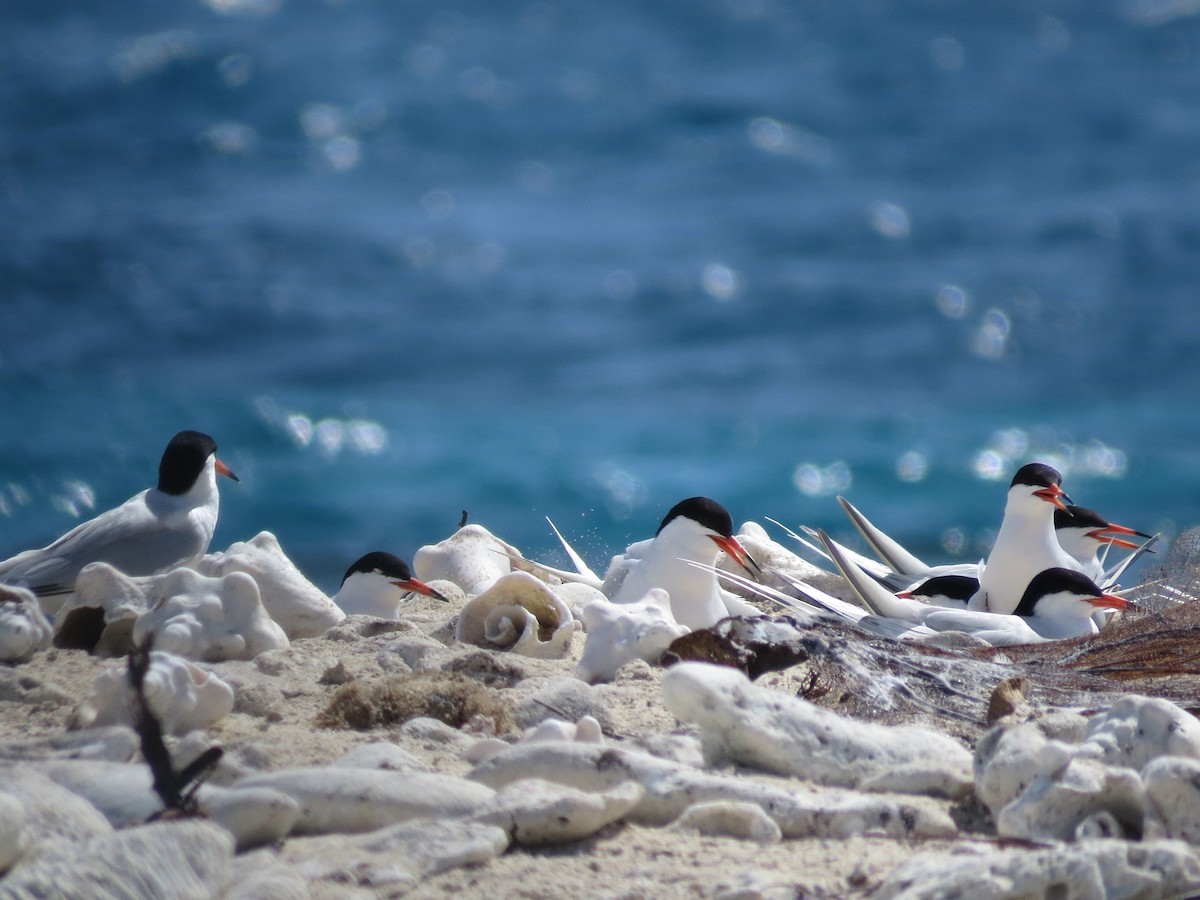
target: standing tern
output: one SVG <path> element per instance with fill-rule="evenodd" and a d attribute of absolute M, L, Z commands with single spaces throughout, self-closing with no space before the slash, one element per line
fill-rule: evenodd
<path fill-rule="evenodd" d="M 735 595 L 722 589 L 715 574 L 710 569 L 722 551 L 752 573 L 758 571 L 757 564 L 734 535 L 731 515 L 721 504 L 707 497 L 692 497 L 678 503 L 668 511 L 653 538 L 633 543 L 621 554 L 614 556 L 602 580 L 596 576 L 554 528 L 579 572 L 569 572 L 534 563 L 540 568 L 567 580 L 587 583 L 599 589 L 614 603 L 637 603 L 653 588 L 665 589 L 670 598 L 672 614 L 678 623 L 694 630 L 709 627 L 725 616 L 761 612 Z"/>
<path fill-rule="evenodd" d="M 219 505 L 216 475 L 238 480 L 231 470 L 216 457 L 216 442 L 208 435 L 191 430 L 177 433 L 168 444 L 161 459 L 157 486 L 140 492 L 122 504 L 79 525 L 45 547 L 22 552 L 0 563 L 0 582 L 28 587 L 37 594 L 44 613 L 53 615 L 73 592 L 76 575 L 87 564 L 103 560 L 129 576 L 143 576 L 198 562 L 207 551 L 215 529 Z"/>
<path fill-rule="evenodd" d="M 348 615 L 364 614 L 387 619 L 396 619 L 401 601 L 409 594 L 414 593 L 448 602 L 448 598 L 413 576 L 407 563 L 393 554 L 381 551 L 374 551 L 363 556 L 347 569 L 339 590 L 332 600 Z"/>
<path fill-rule="evenodd" d="M 1050 466 L 1040 463 L 1030 463 L 1020 468 L 1010 484 L 1003 517 L 996 539 L 980 576 L 980 592 L 972 599 L 971 608 L 1002 614 L 1013 613 L 1034 576 L 1046 569 L 1058 568 L 1077 569 L 1078 562 L 1061 547 L 1055 534 L 1053 513 L 1055 508 L 1065 508 L 1070 499 L 1061 489 L 1061 474 Z"/>

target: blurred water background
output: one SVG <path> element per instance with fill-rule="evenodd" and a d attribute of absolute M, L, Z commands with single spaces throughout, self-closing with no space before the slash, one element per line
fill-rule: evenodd
<path fill-rule="evenodd" d="M 151 484 L 164 443 L 181 427 L 211 432 L 242 485 L 225 482 L 215 548 L 271 529 L 309 577 L 332 591 L 348 563 L 371 548 L 410 554 L 454 531 L 462 511 L 536 558 L 564 560 L 543 517 L 551 516 L 594 564 L 653 530 L 673 502 L 696 493 L 718 498 L 739 522 L 767 517 L 850 533 L 834 497 L 838 492 L 931 561 L 978 558 L 989 547 L 1012 471 L 1031 458 L 1058 464 L 1075 501 L 1137 528 L 1174 534 L 1200 521 L 1196 359 L 1200 338 L 1200 6 L 1193 0 L 950 2 L 723 0 L 619 2 L 327 0 L 17 1 L 0 14 L 0 556 L 45 543 L 81 519 Z"/>

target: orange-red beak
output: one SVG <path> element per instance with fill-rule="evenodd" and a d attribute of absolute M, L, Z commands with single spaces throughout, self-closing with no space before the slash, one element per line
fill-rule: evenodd
<path fill-rule="evenodd" d="M 1067 507 L 1066 504 L 1071 502 L 1069 497 L 1058 485 L 1051 485 L 1047 487 L 1033 492 L 1034 495 L 1066 511 Z"/>
<path fill-rule="evenodd" d="M 1117 534 L 1134 536 L 1148 539 L 1151 535 L 1123 526 L 1110 523 L 1105 527 L 1089 532 L 1088 535 L 1099 541 L 1128 549 L 1136 549 L 1142 545 L 1137 543 L 1117 537 Z M 1111 531 L 1115 534 L 1107 534 Z"/>
<path fill-rule="evenodd" d="M 719 535 L 709 535 L 712 539 L 728 556 L 757 577 L 761 577 L 762 571 L 758 564 L 748 553 L 736 538 Z"/>
<path fill-rule="evenodd" d="M 406 580 L 392 580 L 392 584 L 405 590 L 445 602 L 450 602 L 449 599 L 428 585 L 415 578 L 411 578 Z"/>
<path fill-rule="evenodd" d="M 218 474 L 230 478 L 236 482 L 240 482 L 240 480 L 229 468 L 226 464 L 219 459 L 215 459 L 215 469 Z"/>
<path fill-rule="evenodd" d="M 1087 602 L 1098 608 L 1102 608 L 1118 610 L 1124 610 L 1131 607 L 1135 607 L 1135 604 L 1123 597 L 1113 594 L 1102 594 L 1096 597 L 1087 598 Z"/>

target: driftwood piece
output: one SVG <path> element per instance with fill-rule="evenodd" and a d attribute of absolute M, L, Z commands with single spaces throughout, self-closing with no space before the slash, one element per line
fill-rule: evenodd
<path fill-rule="evenodd" d="M 1000 648 L 982 647 L 951 649 L 872 637 L 851 624 L 832 620 L 804 622 L 785 616 L 769 617 L 770 629 L 730 628 L 727 620 L 712 629 L 714 638 L 693 634 L 671 646 L 667 661 L 699 660 L 734 666 L 752 677 L 763 676 L 762 662 L 771 652 L 776 654 L 765 671 L 781 670 L 787 665 L 774 648 L 739 642 L 746 634 L 771 633 L 772 643 L 785 642 L 792 659 L 785 673 L 802 676 L 794 692 L 813 702 L 856 719 L 891 724 L 916 723 L 936 728 L 973 743 L 997 717 L 988 707 L 998 686 L 1015 678 L 1024 679 L 1022 711 L 1032 715 L 1056 706 L 1091 710 L 1109 706 L 1118 695 L 1136 693 L 1168 699 L 1195 713 L 1200 711 L 1200 602 L 1187 602 L 1160 612 L 1129 613 L 1099 634 L 1076 639 Z"/>

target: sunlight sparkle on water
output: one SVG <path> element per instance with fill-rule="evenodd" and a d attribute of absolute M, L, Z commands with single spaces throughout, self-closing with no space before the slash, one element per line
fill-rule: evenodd
<path fill-rule="evenodd" d="M 750 122 L 747 129 L 748 138 L 753 145 L 763 151 L 791 157 L 816 165 L 827 165 L 832 159 L 833 155 L 827 140 L 816 134 L 794 125 L 786 124 L 769 116 L 759 116 Z"/>
<path fill-rule="evenodd" d="M 999 359 L 1004 356 L 1011 331 L 1009 316 L 1001 309 L 991 308 L 985 314 L 971 341 L 971 350 L 977 355 L 986 359 Z"/>
<path fill-rule="evenodd" d="M 912 227 L 910 215 L 905 208 L 897 204 L 888 202 L 878 202 L 871 207 L 868 212 L 868 220 L 873 230 L 885 237 L 897 240 L 906 238 L 910 236 Z"/>
<path fill-rule="evenodd" d="M 733 269 L 721 263 L 710 263 L 704 267 L 701 277 L 701 281 L 703 288 L 708 295 L 719 301 L 728 301 L 734 298 L 739 290 L 739 277 Z"/>
<path fill-rule="evenodd" d="M 346 171 L 357 166 L 361 159 L 360 142 L 356 139 L 346 135 L 338 135 L 331 139 L 323 146 L 322 151 L 329 165 L 336 171 Z"/>
<path fill-rule="evenodd" d="M 928 461 L 924 454 L 917 451 L 908 451 L 900 456 L 896 462 L 895 468 L 897 476 L 900 480 L 909 483 L 917 483 L 924 480 L 928 472 Z"/>
<path fill-rule="evenodd" d="M 173 29 L 163 32 L 140 36 L 125 43 L 112 60 L 113 67 L 122 81 L 133 81 L 159 71 L 175 61 L 198 56 L 198 43 L 194 33 L 186 29 Z"/>
<path fill-rule="evenodd" d="M 797 488 L 806 495 L 814 497 L 827 496 L 848 490 L 853 481 L 852 471 L 846 463 L 840 460 L 823 467 L 812 463 L 803 463 L 794 470 L 793 481 Z"/>
<path fill-rule="evenodd" d="M 224 156 L 250 156 L 257 146 L 258 134 L 251 126 L 235 122 L 222 122 L 208 128 L 202 135 L 202 141 L 212 152 Z"/>
<path fill-rule="evenodd" d="M 937 292 L 935 299 L 936 304 L 940 312 L 948 318 L 957 319 L 963 317 L 969 307 L 970 297 L 966 290 L 956 285 L 943 285 Z"/>
<path fill-rule="evenodd" d="M 611 461 L 606 461 L 596 465 L 592 473 L 593 478 L 605 492 L 605 505 L 614 517 L 620 519 L 628 519 L 636 508 L 643 502 L 645 495 L 645 485 L 626 469 Z"/>
<path fill-rule="evenodd" d="M 84 511 L 91 510 L 95 508 L 95 494 L 90 485 L 81 481 L 66 481 L 62 487 L 62 493 L 52 498 L 53 506 L 76 518 L 80 517 Z"/>
<path fill-rule="evenodd" d="M 344 449 L 349 448 L 363 455 L 377 455 L 389 446 L 390 436 L 386 428 L 378 422 L 358 416 L 350 418 L 325 417 L 316 421 L 309 415 L 299 412 L 283 412 L 271 397 L 259 397 L 254 404 L 262 420 L 272 429 L 283 433 L 297 449 L 313 447 L 328 458 L 336 457 Z"/>
<path fill-rule="evenodd" d="M 954 526 L 943 530 L 941 537 L 941 543 L 943 548 L 949 553 L 953 555 L 958 555 L 962 553 L 967 543 L 967 537 L 965 531 L 960 527 Z"/>
<path fill-rule="evenodd" d="M 1118 479 L 1124 477 L 1128 468 L 1128 458 L 1125 452 L 1096 439 L 1080 442 L 1052 428 L 1039 427 L 1034 429 L 1008 428 L 993 433 L 986 447 L 977 453 L 971 467 L 979 479 L 1000 481 L 1010 479 L 1017 469 L 1026 462 L 1039 461 L 1055 467 L 1065 478 L 1069 475 L 1086 476 Z"/>

